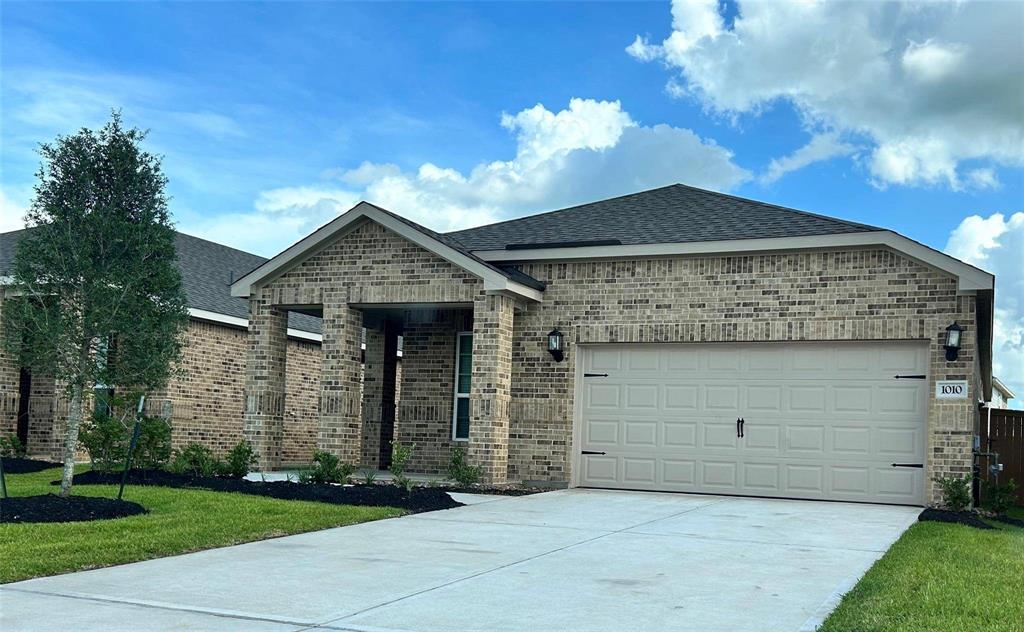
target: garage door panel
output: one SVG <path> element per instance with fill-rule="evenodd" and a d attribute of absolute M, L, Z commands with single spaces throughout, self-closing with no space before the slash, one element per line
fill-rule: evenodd
<path fill-rule="evenodd" d="M 745 462 L 743 466 L 743 490 L 753 493 L 762 493 L 771 492 L 775 494 L 782 492 L 780 483 L 781 479 L 780 465 L 776 463 Z"/>
<path fill-rule="evenodd" d="M 695 485 L 696 481 L 696 476 L 697 464 L 696 460 L 674 459 L 664 459 L 662 462 L 662 481 L 668 485 L 679 486 L 681 485 L 691 487 Z"/>
<path fill-rule="evenodd" d="M 583 348 L 584 371 L 609 375 L 584 379 L 581 389 L 582 449 L 608 453 L 581 456 L 579 483 L 590 486 L 917 504 L 923 499 L 923 470 L 891 467 L 893 463 L 924 463 L 927 381 L 893 380 L 898 373 L 925 373 L 928 347 L 918 344 L 866 342 L 843 344 L 614 345 Z M 744 418 L 744 437 L 738 437 L 736 419 Z"/>
<path fill-rule="evenodd" d="M 624 436 L 623 446 L 627 448 L 642 447 L 657 447 L 658 421 L 626 420 L 624 424 L 625 431 Z"/>

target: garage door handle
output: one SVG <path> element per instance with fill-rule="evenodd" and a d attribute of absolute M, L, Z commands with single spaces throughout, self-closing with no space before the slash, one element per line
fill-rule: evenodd
<path fill-rule="evenodd" d="M 919 463 L 892 463 L 891 466 L 894 467 L 900 467 L 919 468 L 923 468 L 923 464 Z"/>
<path fill-rule="evenodd" d="M 582 449 L 581 454 L 586 455 L 604 455 L 607 453 L 602 451 L 597 451 L 583 450 Z"/>
<path fill-rule="evenodd" d="M 584 373 L 583 377 L 608 377 L 608 373 Z"/>
<path fill-rule="evenodd" d="M 742 418 L 738 418 L 736 422 L 737 424 L 737 438 L 744 438 L 744 428 L 745 420 Z"/>

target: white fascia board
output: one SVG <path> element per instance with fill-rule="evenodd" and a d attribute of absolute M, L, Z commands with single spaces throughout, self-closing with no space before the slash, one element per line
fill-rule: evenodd
<path fill-rule="evenodd" d="M 248 319 L 223 314 L 215 312 L 193 308 L 188 308 L 189 317 L 199 320 L 218 323 L 240 328 L 248 329 Z M 322 342 L 322 335 L 292 328 L 287 328 L 287 336 L 293 338 L 316 342 Z"/>
<path fill-rule="evenodd" d="M 687 255 L 732 254 L 751 254 L 763 252 L 830 249 L 852 247 L 886 246 L 926 265 L 957 277 L 959 281 L 959 291 L 991 290 L 994 286 L 994 275 L 891 231 L 872 231 L 831 235 L 677 243 L 502 250 L 474 251 L 475 255 L 488 262 L 550 261 L 592 259 L 617 259 Z"/>
<path fill-rule="evenodd" d="M 1009 400 L 1015 398 L 1015 394 L 997 377 L 993 376 L 992 379 L 992 386 L 1002 393 L 1005 399 Z"/>
<path fill-rule="evenodd" d="M 382 225 L 405 239 L 422 247 L 484 280 L 485 292 L 508 292 L 529 300 L 539 301 L 541 296 L 539 291 L 511 280 L 496 270 L 443 243 L 365 202 L 361 202 L 355 207 L 319 229 L 232 284 L 231 295 L 237 297 L 250 297 L 254 285 L 272 278 L 309 254 L 356 225 L 358 221 L 365 218 Z"/>

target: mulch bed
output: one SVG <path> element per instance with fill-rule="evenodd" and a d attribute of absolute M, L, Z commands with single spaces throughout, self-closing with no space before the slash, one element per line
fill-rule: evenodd
<path fill-rule="evenodd" d="M 451 498 L 443 488 L 417 487 L 411 493 L 395 485 L 357 485 L 307 484 L 283 481 L 257 482 L 234 478 L 205 477 L 177 474 L 161 470 L 131 470 L 128 479 L 128 485 L 144 485 L 199 489 L 255 495 L 287 500 L 299 500 L 362 506 L 383 506 L 399 508 L 415 513 L 454 508 L 463 505 Z M 74 476 L 74 484 L 119 484 L 121 473 L 103 472 L 93 470 Z"/>
<path fill-rule="evenodd" d="M 517 487 L 453 486 L 447 486 L 441 485 L 440 488 L 448 492 L 508 496 L 522 496 L 540 493 L 552 490 L 539 488 Z"/>
<path fill-rule="evenodd" d="M 62 467 L 62 463 L 23 458 L 3 457 L 3 461 L 2 466 L 5 474 L 18 474 L 33 473 L 57 467 Z"/>
<path fill-rule="evenodd" d="M 1002 516 L 996 516 L 992 519 L 996 521 L 1015 526 L 1019 527 L 1024 528 L 1024 520 L 1016 518 L 1009 516 L 1004 515 Z"/>
<path fill-rule="evenodd" d="M 7 498 L 0 499 L 0 523 L 37 523 L 78 522 L 111 519 L 147 513 L 145 508 L 134 502 L 98 497 L 74 496 L 63 498 L 53 494 Z"/>
<path fill-rule="evenodd" d="M 966 525 L 974 528 L 991 530 L 996 528 L 982 520 L 974 514 L 969 512 L 956 512 L 932 508 L 926 508 L 919 516 L 919 521 L 932 521 Z"/>

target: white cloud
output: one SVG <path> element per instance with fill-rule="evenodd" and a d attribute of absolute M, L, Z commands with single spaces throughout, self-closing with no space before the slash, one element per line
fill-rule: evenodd
<path fill-rule="evenodd" d="M 670 95 L 695 98 L 709 110 L 731 117 L 757 113 L 779 101 L 791 103 L 811 129 L 823 127 L 871 139 L 872 155 L 866 164 L 875 185 L 945 185 L 955 189 L 994 186 L 985 173 L 964 176 L 960 171 L 963 161 L 986 161 L 991 175 L 993 165 L 1024 166 L 1024 119 L 1021 115 L 1020 94 L 1024 73 L 1024 14 L 1018 3 L 772 2 L 739 1 L 739 14 L 727 29 L 716 0 L 673 2 L 673 32 L 658 45 L 638 36 L 626 51 L 641 61 L 659 60 L 675 71 L 666 88 Z"/>
<path fill-rule="evenodd" d="M 986 218 L 976 215 L 965 218 L 957 228 L 952 231 L 945 249 L 947 253 L 991 272 L 996 276 L 996 303 L 994 311 L 994 347 L 993 372 L 1017 394 L 1019 403 L 1024 395 L 1024 212 L 1016 212 L 1008 218 L 998 212 Z"/>
<path fill-rule="evenodd" d="M 22 229 L 25 227 L 24 216 L 29 204 L 30 189 L 19 192 L 5 186 L 0 186 L 0 233 Z"/>
<path fill-rule="evenodd" d="M 776 181 L 787 173 L 801 169 L 813 163 L 851 154 L 856 151 L 856 147 L 851 144 L 841 141 L 835 132 L 814 135 L 807 144 L 787 156 L 773 159 L 760 179 L 763 184 L 769 184 Z"/>
<path fill-rule="evenodd" d="M 354 169 L 330 169 L 322 175 L 345 184 L 344 188 L 319 186 L 279 188 L 262 192 L 253 205 L 255 210 L 221 217 L 182 222 L 185 230 L 270 256 L 363 199 L 399 213 L 434 230 L 448 231 L 678 182 L 727 191 L 750 177 L 749 173 L 732 162 L 732 153 L 713 141 L 700 138 L 690 130 L 663 125 L 645 126 L 633 120 L 618 101 L 572 99 L 566 109 L 553 112 L 541 104 L 501 117 L 501 125 L 515 136 L 516 150 L 512 159 L 480 162 L 467 172 L 427 162 L 412 170 L 403 170 L 395 165 L 364 162 Z"/>

